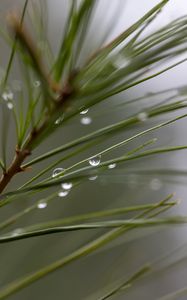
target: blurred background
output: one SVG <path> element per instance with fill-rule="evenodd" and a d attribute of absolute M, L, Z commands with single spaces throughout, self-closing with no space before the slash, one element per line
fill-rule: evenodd
<path fill-rule="evenodd" d="M 98 299 L 99 290 L 121 278 L 128 277 L 145 263 L 153 262 L 156 266 L 156 270 L 152 275 L 146 276 L 135 283 L 134 287 L 113 298 L 120 300 L 124 299 L 133 300 L 137 299 L 148 300 L 154 300 L 166 294 L 186 286 L 187 266 L 186 252 L 187 248 L 186 241 L 187 228 L 179 226 L 153 229 L 135 230 L 91 255 L 71 264 L 28 287 L 10 298 L 14 300 L 48 299 L 84 300 Z M 187 211 L 186 199 L 187 189 L 185 176 L 163 179 L 162 175 L 156 174 L 142 175 L 137 173 L 136 169 L 175 168 L 187 171 L 186 164 L 186 151 L 169 155 L 156 157 L 152 160 L 146 159 L 128 163 L 114 176 L 101 176 L 75 188 L 67 197 L 61 199 L 57 198 L 44 209 L 37 209 L 17 222 L 11 229 L 19 228 L 39 222 L 61 218 L 67 216 L 105 209 L 159 201 L 169 193 L 176 192 L 176 198 L 182 199 L 180 208 L 174 208 L 174 213 L 186 215 Z M 162 75 L 110 99 L 107 104 L 101 104 L 90 109 L 87 115 L 90 119 L 87 125 L 83 124 L 82 116 L 77 116 L 62 129 L 60 129 L 33 154 L 36 155 L 71 140 L 76 137 L 84 135 L 105 125 L 110 124 L 143 110 L 147 102 L 127 106 L 123 109 L 114 110 L 112 105 L 113 101 L 120 104 L 124 99 L 129 100 L 162 90 L 176 87 L 186 85 L 187 67 L 185 63 Z M 37 269 L 71 252 L 92 239 L 98 235 L 97 231 L 79 232 L 51 235 L 0 245 L 0 286 Z M 160 1 L 154 0 L 112 0 L 99 0 L 87 39 L 79 63 L 82 64 L 93 50 L 98 48 L 102 42 L 106 43 L 132 24 L 150 9 Z M 69 0 L 43 0 L 48 8 L 48 35 L 54 54 L 59 46 L 69 6 Z M 170 145 L 187 144 L 186 135 L 186 121 L 183 120 L 148 136 L 158 138 L 157 145 Z M 169 2 L 147 31 L 152 31 L 187 13 L 186 0 L 174 0 Z M 1 221 L 22 210 L 37 200 L 34 196 L 27 199 L 20 197 L 19 201 L 1 209 L 0 214 Z M 24 0 L 0 0 L 0 14 L 1 28 L 6 27 L 6 14 L 11 10 L 17 9 L 24 4 Z M 104 144 L 110 145 L 137 132 L 141 129 L 150 127 L 157 123 L 153 119 L 145 123 L 120 134 Z M 1 37 L 0 60 L 0 71 L 2 75 L 11 52 Z M 65 168 L 78 160 L 103 149 L 102 143 L 59 166 Z M 13 121 L 9 123 L 9 150 L 8 157 L 11 158 L 14 151 L 15 135 Z M 17 60 L 10 78 L 11 82 L 20 81 L 21 77 L 19 65 Z M 11 184 L 10 189 L 15 188 L 23 182 L 20 175 Z M 33 174 L 37 174 L 46 165 L 45 161 L 42 165 L 34 167 Z M 135 141 L 129 146 L 129 150 L 136 145 Z M 24 181 L 31 177 L 25 174 Z M 159 116 L 159 121 L 167 119 Z M 158 257 L 166 257 L 164 262 Z M 174 112 L 170 117 L 180 114 Z M 116 154 L 124 152 L 118 149 Z M 176 299 L 186 300 L 186 297 Z M 152 97 L 149 101 L 156 101 Z M 174 253 L 167 257 L 170 252 Z"/>

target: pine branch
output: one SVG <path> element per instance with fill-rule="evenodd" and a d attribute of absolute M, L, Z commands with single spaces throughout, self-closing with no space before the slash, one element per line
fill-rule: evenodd
<path fill-rule="evenodd" d="M 49 125 L 50 120 L 54 117 L 57 112 L 62 109 L 62 106 L 66 105 L 66 102 L 70 97 L 73 93 L 70 82 L 72 76 L 70 76 L 62 90 L 61 87 L 51 80 L 44 68 L 33 41 L 26 30 L 22 25 L 19 20 L 19 18 L 12 14 L 9 18 L 9 22 L 12 30 L 16 38 L 28 53 L 32 61 L 35 70 L 39 75 L 42 82 L 45 90 L 49 90 L 47 94 L 50 99 L 50 106 L 42 121 L 40 126 L 32 129 L 25 143 L 21 149 L 16 145 L 15 155 L 11 164 L 7 169 L 3 171 L 3 174 L 0 180 L 0 192 L 1 194 L 11 180 L 16 174 L 28 169 L 21 166 L 25 159 L 31 154 L 33 146 L 38 139 L 39 139 L 41 134 L 46 130 Z M 51 95 L 52 91 L 58 92 L 59 96 L 57 100 L 53 99 Z"/>

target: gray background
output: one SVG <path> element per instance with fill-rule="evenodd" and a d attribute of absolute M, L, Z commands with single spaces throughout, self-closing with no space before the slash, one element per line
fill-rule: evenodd
<path fill-rule="evenodd" d="M 75 262 L 28 287 L 10 299 L 20 300 L 43 299 L 50 300 L 66 299 L 68 300 L 97 299 L 97 297 L 89 297 L 93 293 L 120 278 L 129 276 L 145 263 L 155 261 L 162 255 L 186 242 L 186 227 L 177 227 L 168 229 L 134 231 L 130 234 L 118 240 L 111 245 L 94 254 Z M 90 211 L 135 204 L 158 201 L 169 192 L 176 192 L 178 197 L 183 199 L 180 208 L 176 209 L 176 213 L 186 213 L 186 178 L 181 179 L 180 184 L 174 183 L 164 183 L 158 192 L 151 189 L 150 178 L 141 180 L 130 172 L 128 178 L 116 181 L 99 179 L 76 188 L 67 198 L 54 200 L 45 210 L 37 210 L 28 217 L 21 220 L 17 223 L 17 228 L 37 222 Z M 0 245 L 0 285 L 2 286 L 18 277 L 22 276 L 26 273 L 31 272 L 65 255 L 97 236 L 99 232 L 72 233 L 50 236 L 17 242 L 10 244 Z M 109 39 L 113 37 L 135 21 L 158 2 L 143 0 L 115 1 L 100 0 L 90 35 L 90 48 L 96 48 L 100 35 L 110 24 L 111 16 L 118 4 L 124 5 L 115 21 L 115 28 Z M 186 259 L 161 273 L 157 273 L 139 281 L 127 292 L 115 298 L 132 300 L 139 299 L 157 299 L 161 296 L 176 289 L 186 286 Z M 92 131 L 101 126 L 112 123 L 130 114 L 140 107 L 129 107 L 128 111 L 111 114 L 104 116 L 97 116 L 97 108 L 93 108 L 89 113 L 93 119 L 93 123 L 89 127 L 80 126 L 80 117 L 76 118 L 62 130 L 60 130 L 34 154 L 50 149 L 54 144 L 58 145 L 74 138 Z M 187 72 L 185 64 L 121 95 L 118 101 L 132 98 L 144 93 L 156 91 L 170 87 L 186 84 Z M 64 23 L 63 17 L 67 10 L 68 0 L 49 0 L 49 37 L 55 52 L 60 41 L 59 37 Z M 172 0 L 149 30 L 153 30 L 177 17 L 187 13 L 187 5 L 185 0 Z M 186 144 L 186 137 L 185 133 L 186 121 L 180 121 L 180 124 L 172 126 L 168 129 L 163 129 L 162 134 L 156 134 L 159 138 L 159 144 Z M 158 166 L 174 167 L 186 169 L 186 152 L 154 159 L 153 167 Z M 21 210 L 37 199 L 22 199 L 9 207 L 3 208 L 0 215 L 1 221 Z M 24 2 L 22 1 L 1 0 L 0 5 L 0 15 L 2 25 L 7 10 Z M 9 54 L 1 39 L 0 60 L 2 69 L 6 64 Z M 127 164 L 127 168 L 151 166 L 150 162 L 146 160 L 137 163 Z M 125 137 L 129 136 L 140 128 L 130 130 L 108 142 L 110 144 Z M 76 159 L 66 162 L 63 167 L 70 165 L 79 158 L 92 154 L 101 148 L 96 148 L 90 152 L 83 154 Z M 185 256 L 186 247 L 175 253 L 171 260 Z M 13 125 L 10 132 L 9 156 L 13 156 L 11 143 L 14 138 Z M 19 75 L 16 66 L 11 79 L 16 79 Z M 12 184 L 12 188 L 16 186 L 20 180 L 19 176 Z M 89 47 L 84 50 L 86 56 L 90 51 Z M 37 166 L 32 172 L 38 172 Z M 153 125 L 154 121 L 150 121 L 149 126 Z M 108 12 L 110 18 L 105 17 Z"/>

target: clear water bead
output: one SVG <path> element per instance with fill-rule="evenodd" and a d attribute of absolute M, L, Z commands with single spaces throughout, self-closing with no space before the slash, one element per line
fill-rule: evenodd
<path fill-rule="evenodd" d="M 39 80 L 35 80 L 33 84 L 35 88 L 36 87 L 40 87 L 41 83 Z"/>
<path fill-rule="evenodd" d="M 69 191 L 67 190 L 63 190 L 59 192 L 58 195 L 60 197 L 64 197 L 68 195 Z"/>
<path fill-rule="evenodd" d="M 11 232 L 11 236 L 17 236 L 25 231 L 21 228 L 18 228 L 16 229 Z"/>
<path fill-rule="evenodd" d="M 146 112 L 142 112 L 138 114 L 138 118 L 140 122 L 141 120 L 143 122 L 147 120 L 148 118 L 148 114 Z"/>
<path fill-rule="evenodd" d="M 62 168 L 58 168 L 54 169 L 54 170 L 52 174 L 52 176 L 53 178 L 58 176 L 60 173 L 64 171 L 64 169 Z"/>
<path fill-rule="evenodd" d="M 37 206 L 39 209 L 43 209 L 47 207 L 47 202 L 42 201 L 38 203 Z"/>
<path fill-rule="evenodd" d="M 100 164 L 101 160 L 101 155 L 96 155 L 98 156 L 95 156 L 89 159 L 89 164 L 92 166 L 98 166 Z"/>
<path fill-rule="evenodd" d="M 13 100 L 14 96 L 12 91 L 8 90 L 8 91 L 3 92 L 2 96 L 3 100 L 8 101 Z"/>
<path fill-rule="evenodd" d="M 115 59 L 113 59 L 113 64 L 115 67 L 116 68 L 120 69 L 126 67 L 129 63 L 129 59 L 126 55 L 119 53 L 115 56 Z"/>
<path fill-rule="evenodd" d="M 98 175 L 93 176 L 89 177 L 89 180 L 92 181 L 96 180 L 98 177 Z"/>
<path fill-rule="evenodd" d="M 116 167 L 116 163 L 113 163 L 108 165 L 108 169 L 114 169 Z"/>
<path fill-rule="evenodd" d="M 55 125 L 57 125 L 61 124 L 64 119 L 64 115 L 62 115 L 62 116 L 57 119 L 56 118 Z"/>
<path fill-rule="evenodd" d="M 82 117 L 80 121 L 82 123 L 80 124 L 87 125 L 88 125 L 92 123 L 92 119 L 89 117 Z"/>
<path fill-rule="evenodd" d="M 64 190 L 70 190 L 72 188 L 73 184 L 70 182 L 66 182 L 68 183 L 62 183 L 61 185 Z"/>
<path fill-rule="evenodd" d="M 11 110 L 12 110 L 14 106 L 12 102 L 7 102 L 7 108 Z"/>
<path fill-rule="evenodd" d="M 85 109 L 81 111 L 80 114 L 82 115 L 86 114 L 89 110 L 90 109 Z"/>

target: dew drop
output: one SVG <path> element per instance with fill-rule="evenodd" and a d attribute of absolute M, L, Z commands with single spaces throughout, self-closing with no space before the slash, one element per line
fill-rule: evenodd
<path fill-rule="evenodd" d="M 116 163 L 113 163 L 108 165 L 108 169 L 114 169 L 116 167 Z"/>
<path fill-rule="evenodd" d="M 18 228 L 16 229 L 11 232 L 11 236 L 17 236 L 25 231 L 21 228 Z"/>
<path fill-rule="evenodd" d="M 98 166 L 100 164 L 101 160 L 101 155 L 96 155 L 98 156 L 95 156 L 89 159 L 89 164 L 92 166 Z"/>
<path fill-rule="evenodd" d="M 47 207 L 47 202 L 42 201 L 38 203 L 37 206 L 39 209 L 43 209 Z"/>
<path fill-rule="evenodd" d="M 155 178 L 151 180 L 150 184 L 150 188 L 155 191 L 157 191 L 161 189 L 162 185 L 162 183 L 160 179 L 156 178 Z"/>
<path fill-rule="evenodd" d="M 13 91 L 8 90 L 8 91 L 3 92 L 2 96 L 3 100 L 7 101 L 12 100 L 13 100 L 14 96 L 12 92 Z"/>
<path fill-rule="evenodd" d="M 113 63 L 114 67 L 119 69 L 122 68 L 126 67 L 129 63 L 129 60 L 127 56 L 125 55 L 123 55 L 120 53 L 114 58 Z"/>
<path fill-rule="evenodd" d="M 96 180 L 98 177 L 98 175 L 93 176 L 89 177 L 89 180 L 92 181 Z"/>
<path fill-rule="evenodd" d="M 70 190 L 72 188 L 73 184 L 70 182 L 66 182 L 68 183 L 62 183 L 61 185 L 64 190 Z"/>
<path fill-rule="evenodd" d="M 58 195 L 60 197 L 64 197 L 68 195 L 69 191 L 67 190 L 63 190 L 59 192 Z"/>
<path fill-rule="evenodd" d="M 52 174 L 52 176 L 53 178 L 58 176 L 60 173 L 64 171 L 64 169 L 62 168 L 58 168 L 54 169 L 54 170 Z"/>
<path fill-rule="evenodd" d="M 86 114 L 89 110 L 90 109 L 85 109 L 81 111 L 80 114 L 82 115 Z"/>
<path fill-rule="evenodd" d="M 3 92 L 2 96 L 3 100 L 7 101 L 8 100 L 7 93 L 5 92 Z"/>
<path fill-rule="evenodd" d="M 148 114 L 146 112 L 142 112 L 140 113 L 139 113 L 137 117 L 138 117 L 139 121 L 142 121 L 143 122 L 147 120 L 148 118 Z"/>
<path fill-rule="evenodd" d="M 89 117 L 82 117 L 80 121 L 82 123 L 80 124 L 87 125 L 88 125 L 92 123 L 92 119 Z"/>
<path fill-rule="evenodd" d="M 55 125 L 57 125 L 61 124 L 64 119 L 64 115 L 62 115 L 62 116 L 57 119 L 56 118 Z"/>
<path fill-rule="evenodd" d="M 36 88 L 40 87 L 41 83 L 39 80 L 35 80 L 33 84 L 35 88 L 36 86 Z"/>
<path fill-rule="evenodd" d="M 12 110 L 14 106 L 13 107 L 13 103 L 9 101 L 8 103 L 7 101 L 7 108 L 11 110 Z"/>

